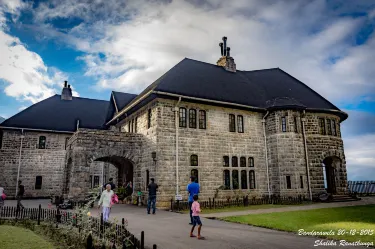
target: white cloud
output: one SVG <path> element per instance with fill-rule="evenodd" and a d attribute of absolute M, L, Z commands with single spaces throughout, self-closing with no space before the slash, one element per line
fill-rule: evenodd
<path fill-rule="evenodd" d="M 55 68 L 51 68 L 44 64 L 43 60 L 38 54 L 27 49 L 26 45 L 22 43 L 19 39 L 6 33 L 6 25 L 4 16 L 7 13 L 16 19 L 19 14 L 19 11 L 27 5 L 20 1 L 6 1 L 4 2 L 0 2 L 0 52 L 1 56 L 0 67 L 0 79 L 7 83 L 4 91 L 6 95 L 17 98 L 22 101 L 30 101 L 34 103 L 53 95 L 57 92 L 61 90 L 62 82 L 67 79 L 67 75 Z"/>

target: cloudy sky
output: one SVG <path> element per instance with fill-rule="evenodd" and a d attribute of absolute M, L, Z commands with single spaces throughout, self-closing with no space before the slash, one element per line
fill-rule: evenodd
<path fill-rule="evenodd" d="M 258 0 L 238 0 L 234 1 L 216 0 L 192 0 L 188 1 L 156 0 L 131 0 L 127 1 L 109 0 L 66 0 L 38 1 L 0 0 L 0 116 L 8 118 L 30 105 L 61 91 L 63 80 L 68 80 L 73 87 L 76 96 L 109 100 L 111 90 L 138 93 L 178 62 L 186 57 L 215 64 L 220 55 L 218 44 L 222 36 L 226 36 L 238 69 L 250 70 L 279 67 L 304 82 L 343 110 L 349 113 L 349 119 L 342 124 L 349 180 L 375 180 L 375 2 L 371 0 L 305 0 Z"/>

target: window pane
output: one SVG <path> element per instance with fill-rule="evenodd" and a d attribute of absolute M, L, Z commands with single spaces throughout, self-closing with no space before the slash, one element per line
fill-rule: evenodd
<path fill-rule="evenodd" d="M 246 189 L 248 188 L 247 183 L 247 172 L 246 170 L 242 170 L 241 173 L 241 189 Z"/>
<path fill-rule="evenodd" d="M 35 189 L 41 189 L 42 185 L 42 176 L 36 176 Z"/>
<path fill-rule="evenodd" d="M 240 167 L 246 167 L 246 158 L 245 157 L 241 157 L 240 160 Z"/>
<path fill-rule="evenodd" d="M 199 113 L 199 128 L 202 129 L 206 129 L 206 112 L 204 110 L 200 110 Z"/>
<path fill-rule="evenodd" d="M 230 174 L 229 170 L 224 170 L 224 185 L 225 189 L 230 189 Z"/>
<path fill-rule="evenodd" d="M 190 159 L 191 163 L 191 166 L 198 166 L 198 156 L 196 155 L 191 155 Z"/>
<path fill-rule="evenodd" d="M 191 176 L 194 176 L 195 178 L 195 182 L 198 183 L 199 181 L 198 174 L 198 170 L 196 169 L 192 169 L 191 172 Z"/>
<path fill-rule="evenodd" d="M 322 118 L 319 118 L 319 122 L 320 134 L 322 135 L 326 135 L 325 122 L 326 121 Z"/>
<path fill-rule="evenodd" d="M 223 159 L 223 166 L 225 167 L 229 167 L 229 157 L 228 156 L 224 156 Z"/>
<path fill-rule="evenodd" d="M 287 189 L 291 189 L 291 177 L 290 176 L 286 176 L 287 185 Z"/>
<path fill-rule="evenodd" d="M 256 188 L 255 185 L 256 187 L 255 182 L 255 173 L 252 169 L 250 172 L 249 170 L 249 175 L 250 189 L 254 189 Z"/>
<path fill-rule="evenodd" d="M 45 149 L 46 147 L 46 137 L 44 136 L 40 136 L 39 139 L 39 147 L 37 148 L 41 149 Z"/>
<path fill-rule="evenodd" d="M 179 111 L 179 127 L 186 127 L 186 109 L 184 108 L 180 108 Z"/>
<path fill-rule="evenodd" d="M 254 167 L 254 158 L 253 157 L 249 157 L 249 167 Z"/>
<path fill-rule="evenodd" d="M 238 167 L 238 158 L 234 156 L 233 158 L 232 156 L 232 167 Z"/>
<path fill-rule="evenodd" d="M 190 109 L 189 112 L 189 128 L 196 128 L 196 110 L 194 109 Z"/>
<path fill-rule="evenodd" d="M 98 187 L 100 183 L 99 182 L 99 176 L 94 176 L 94 187 Z"/>
<path fill-rule="evenodd" d="M 304 188 L 303 180 L 303 176 L 300 176 L 300 188 L 304 189 L 302 188 Z"/>
<path fill-rule="evenodd" d="M 331 120 L 332 124 L 332 134 L 333 136 L 337 136 L 336 127 L 336 125 L 335 120 Z"/>
<path fill-rule="evenodd" d="M 284 117 L 283 116 L 281 120 L 282 122 L 282 132 L 286 132 L 286 118 Z"/>
<path fill-rule="evenodd" d="M 332 135 L 331 120 L 329 119 L 327 119 L 327 129 L 328 135 Z"/>
<path fill-rule="evenodd" d="M 294 132 L 298 133 L 298 126 L 297 117 L 294 117 Z"/>
<path fill-rule="evenodd" d="M 233 170 L 232 173 L 232 181 L 233 189 L 239 189 L 239 181 L 238 170 Z"/>
<path fill-rule="evenodd" d="M 243 121 L 243 116 L 239 115 L 237 116 L 238 130 L 239 133 L 243 133 L 244 132 Z"/>
<path fill-rule="evenodd" d="M 229 128 L 230 132 L 235 132 L 235 115 L 231 114 L 229 116 Z"/>

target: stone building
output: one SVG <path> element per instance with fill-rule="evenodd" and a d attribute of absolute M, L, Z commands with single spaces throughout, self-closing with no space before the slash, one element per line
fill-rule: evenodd
<path fill-rule="evenodd" d="M 310 197 L 324 191 L 334 194 L 345 194 L 347 182 L 347 174 L 343 144 L 339 125 L 349 116 L 300 81 L 279 68 L 251 71 L 238 70 L 225 40 L 221 45 L 221 57 L 215 65 L 186 58 L 179 63 L 154 82 L 138 95 L 112 92 L 109 101 L 72 97 L 70 87 L 65 83 L 62 93 L 42 101 L 22 111 L 1 124 L 0 147 L 0 184 L 14 194 L 17 177 L 22 180 L 29 196 L 47 196 L 51 194 L 64 194 L 72 198 L 80 198 L 92 187 L 107 181 L 112 176 L 119 185 L 132 180 L 135 191 L 145 192 L 150 178 L 154 177 L 159 185 L 159 205 L 167 204 L 177 194 L 187 199 L 186 186 L 189 181 L 189 176 L 194 175 L 201 186 L 201 199 L 212 197 L 223 198 L 247 194 L 256 196 L 277 194 L 284 196 L 303 195 Z"/>

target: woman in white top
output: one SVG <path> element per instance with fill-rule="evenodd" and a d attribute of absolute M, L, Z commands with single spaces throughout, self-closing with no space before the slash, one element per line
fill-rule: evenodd
<path fill-rule="evenodd" d="M 112 189 L 111 191 L 111 185 L 109 184 L 106 185 L 106 190 L 103 191 L 101 195 L 101 197 L 98 204 L 98 208 L 100 208 L 101 205 L 103 208 L 103 219 L 106 223 L 108 221 L 110 213 L 111 204 L 111 200 L 114 193 Z"/>

